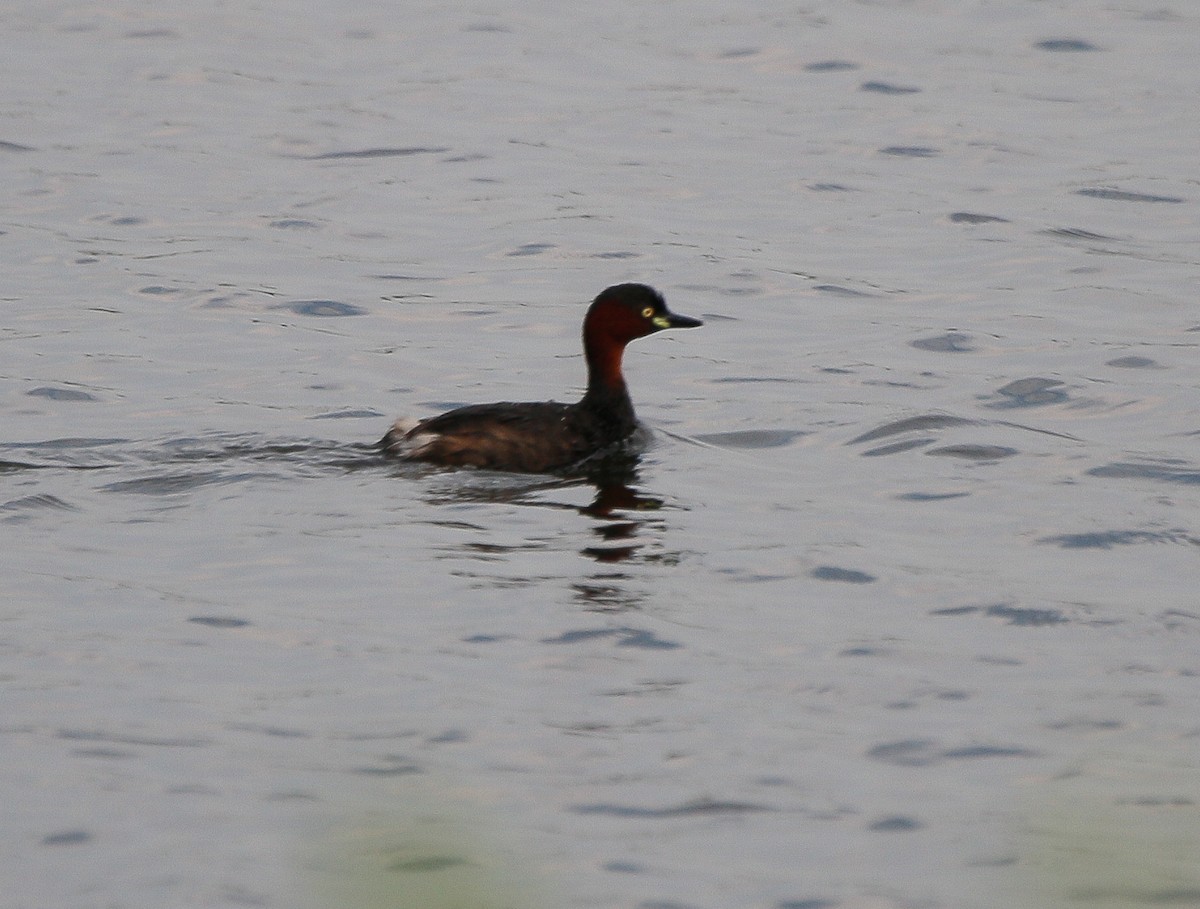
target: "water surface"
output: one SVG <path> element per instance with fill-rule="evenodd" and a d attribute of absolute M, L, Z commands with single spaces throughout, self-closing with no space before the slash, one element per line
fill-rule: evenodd
<path fill-rule="evenodd" d="M 0 103 L 0 163 L 5 181 L 0 460 L 3 852 L 5 906 L 146 906 L 511 905 L 661 909 L 1190 905 L 1200 900 L 1197 698 L 1200 688 L 1197 240 L 1196 101 L 1200 22 L 1186 4 L 993 3 L 611 4 L 591 10 L 536 3 L 449 7 L 23 3 L 0 12 L 8 86 Z M 577 332 L 585 303 L 608 283 L 651 282 L 704 329 L 656 336 L 629 349 L 627 377 L 657 443 L 629 473 L 578 479 L 441 471 L 383 462 L 371 448 L 391 420 L 475 401 L 573 397 L 583 382 Z"/>

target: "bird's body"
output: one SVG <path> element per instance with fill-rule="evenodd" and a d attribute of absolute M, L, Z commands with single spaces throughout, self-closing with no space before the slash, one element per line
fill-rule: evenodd
<path fill-rule="evenodd" d="M 623 350 L 630 341 L 666 328 L 700 326 L 699 320 L 669 313 L 660 294 L 644 284 L 624 284 L 608 288 L 596 298 L 584 319 L 583 338 L 589 378 L 585 395 L 578 403 L 541 402 L 468 405 L 414 424 L 398 421 L 379 443 L 386 453 L 404 459 L 457 467 L 465 466 L 508 471 L 543 473 L 561 471 L 621 447 L 635 437 L 639 427 L 621 369 Z"/>

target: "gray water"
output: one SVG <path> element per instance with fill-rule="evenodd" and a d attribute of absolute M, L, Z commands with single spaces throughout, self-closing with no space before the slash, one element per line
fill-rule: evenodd
<path fill-rule="evenodd" d="M 1186 2 L 889 2 L 578 4 L 38 3 L 0 11 L 3 318 L 0 322 L 0 683 L 0 904 L 7 907 L 561 907 L 837 909 L 1200 905 L 1200 409 L 1197 405 L 1200 14 Z M 705 327 L 641 340 L 626 357 L 633 398 L 658 437 L 631 475 L 604 483 L 407 467 L 381 461 L 370 447 L 396 415 L 420 417 L 463 402 L 574 397 L 583 379 L 577 332 L 585 303 L 608 283 L 648 281 Z"/>

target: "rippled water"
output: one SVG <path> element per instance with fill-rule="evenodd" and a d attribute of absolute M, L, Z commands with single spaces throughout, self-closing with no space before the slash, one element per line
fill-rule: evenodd
<path fill-rule="evenodd" d="M 1200 18 L 1185 4 L 995 3 L 609 4 L 586 10 L 533 2 L 476 7 L 24 3 L 0 11 L 7 78 L 0 110 L 0 162 L 5 182 L 0 460 L 3 906 L 545 906 L 659 909 L 1194 905 L 1200 902 L 1200 531 L 1197 87 Z M 583 378 L 577 331 L 585 303 L 607 283 L 646 280 L 706 327 L 642 340 L 627 355 L 628 380 L 657 444 L 629 469 L 581 479 L 444 471 L 384 462 L 371 447 L 393 418 L 475 401 L 573 397 Z"/>

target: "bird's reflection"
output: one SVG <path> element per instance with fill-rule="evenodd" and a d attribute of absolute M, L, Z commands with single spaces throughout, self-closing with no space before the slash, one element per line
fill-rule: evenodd
<path fill-rule="evenodd" d="M 666 501 L 639 488 L 638 459 L 635 455 L 620 455 L 596 464 L 587 473 L 585 481 L 596 490 L 592 502 L 578 509 L 580 513 L 594 521 L 591 532 L 597 541 L 581 548 L 581 554 L 597 563 L 597 569 L 587 577 L 574 583 L 572 588 L 576 601 L 588 612 L 614 613 L 640 610 L 647 594 L 620 565 L 644 559 L 644 551 L 663 530 L 661 513 Z"/>
<path fill-rule="evenodd" d="M 429 476 L 433 481 L 426 489 L 426 501 L 437 504 L 501 504 L 574 512 L 588 520 L 587 541 L 577 549 L 580 555 L 594 563 L 594 568 L 569 583 L 572 596 L 586 611 L 611 613 L 638 610 L 647 595 L 642 578 L 630 569 L 639 563 L 675 564 L 680 554 L 664 552 L 661 545 L 666 529 L 664 514 L 672 508 L 664 498 L 646 491 L 641 483 L 638 455 L 623 452 L 589 464 L 574 474 L 551 477 L 487 472 L 457 471 Z M 489 539 L 489 561 L 505 560 L 505 553 L 558 548 L 545 537 L 500 543 Z M 455 547 L 456 554 L 478 557 L 478 543 Z M 578 528 L 567 527 L 560 540 L 578 539 Z M 589 501 L 580 505 L 578 493 L 589 491 Z M 474 530 L 485 530 L 488 525 L 472 521 Z"/>
<path fill-rule="evenodd" d="M 455 471 L 433 476 L 434 481 L 426 490 L 426 501 L 439 505 L 473 503 L 511 504 L 554 509 L 571 509 L 598 522 L 593 532 L 607 543 L 633 539 L 646 520 L 645 515 L 657 512 L 665 506 L 665 500 L 640 489 L 639 460 L 636 454 L 621 453 L 590 463 L 574 473 L 557 476 L 510 474 L 487 471 Z M 571 504 L 549 495 L 557 490 L 579 489 L 590 486 L 594 491 L 593 499 L 586 505 Z"/>
<path fill-rule="evenodd" d="M 596 544 L 583 547 L 582 554 L 602 564 L 614 564 L 635 558 L 643 547 L 638 538 L 648 521 L 647 514 L 659 512 L 665 501 L 638 489 L 638 459 L 631 454 L 609 458 L 593 466 L 586 474 L 586 482 L 595 488 L 595 497 L 590 504 L 579 509 L 580 513 L 595 520 L 592 532 L 600 541 Z"/>

